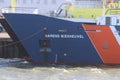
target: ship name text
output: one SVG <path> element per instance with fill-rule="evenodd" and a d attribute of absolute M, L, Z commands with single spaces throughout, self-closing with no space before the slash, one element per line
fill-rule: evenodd
<path fill-rule="evenodd" d="M 79 35 L 75 35 L 71 34 L 72 35 L 68 34 L 46 34 L 45 37 L 48 38 L 71 38 L 72 39 L 76 38 L 80 39 L 84 39 L 84 36 L 80 34 Z"/>

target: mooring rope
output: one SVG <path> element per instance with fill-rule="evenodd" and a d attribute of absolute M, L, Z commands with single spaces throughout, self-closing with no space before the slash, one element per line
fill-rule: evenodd
<path fill-rule="evenodd" d="M 45 28 L 40 30 L 39 31 L 32 34 L 18 41 L 13 42 L 8 44 L 2 45 L 0 45 L 0 47 L 5 47 L 17 44 L 24 41 L 28 40 L 34 37 L 40 33 L 45 30 Z"/>

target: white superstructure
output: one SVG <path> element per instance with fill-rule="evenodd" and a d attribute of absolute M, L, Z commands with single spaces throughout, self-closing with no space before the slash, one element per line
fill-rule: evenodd
<path fill-rule="evenodd" d="M 0 0 L 0 9 L 6 7 L 13 7 L 13 6 L 17 7 L 30 8 L 36 8 L 42 10 L 47 11 L 50 10 L 48 11 L 52 10 L 56 10 L 61 4 L 66 2 L 67 1 L 69 0 Z"/>
<path fill-rule="evenodd" d="M 77 8 L 78 7 L 102 7 L 102 1 L 104 0 L 4 0 L 0 0 L 0 8 L 7 7 L 12 7 L 10 6 L 15 5 L 15 7 L 32 7 L 37 8 L 43 10 L 54 10 L 63 3 L 67 2 L 71 2 L 75 4 Z M 15 3 L 13 5 L 12 1 Z"/>

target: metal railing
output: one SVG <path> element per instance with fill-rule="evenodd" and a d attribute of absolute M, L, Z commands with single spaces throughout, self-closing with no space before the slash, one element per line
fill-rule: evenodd
<path fill-rule="evenodd" d="M 42 10 L 36 9 L 38 8 L 28 7 L 17 7 L 13 8 L 9 7 L 11 8 L 2 8 L 1 12 L 4 13 L 18 13 L 31 14 L 39 14 L 46 15 L 50 15 L 50 12 L 49 12 L 45 10 L 44 11 Z"/>
<path fill-rule="evenodd" d="M 2 8 L 2 13 L 29 13 L 38 14 L 38 9 L 34 8 L 30 8 L 18 7 L 13 8 L 9 7 L 11 8 Z"/>

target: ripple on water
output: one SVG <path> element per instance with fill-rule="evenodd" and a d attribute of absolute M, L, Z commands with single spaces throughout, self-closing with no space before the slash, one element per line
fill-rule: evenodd
<path fill-rule="evenodd" d="M 105 67 L 93 66 L 75 67 L 63 65 L 53 66 L 37 66 L 28 62 L 23 62 L 25 61 L 16 59 L 14 60 L 8 60 L 0 59 L 0 80 L 119 80 L 120 78 L 120 67 L 114 68 L 116 67 Z"/>

